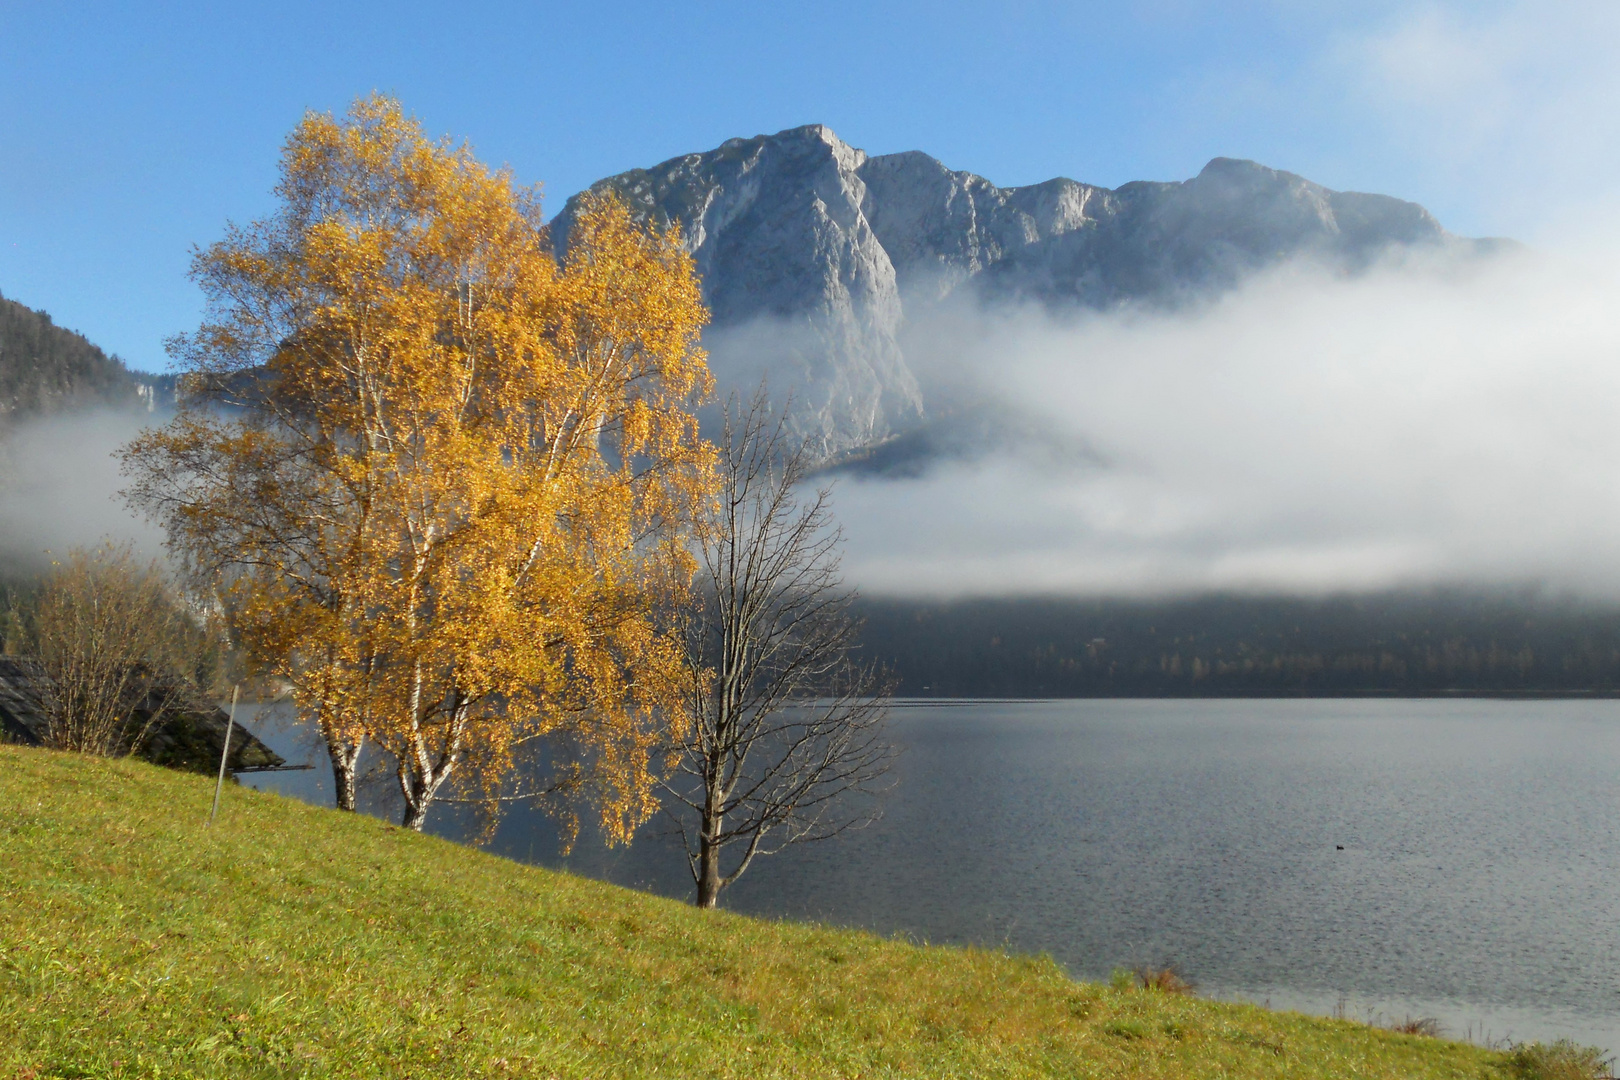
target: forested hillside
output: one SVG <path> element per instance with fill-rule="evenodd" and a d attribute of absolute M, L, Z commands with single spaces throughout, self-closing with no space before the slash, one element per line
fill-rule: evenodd
<path fill-rule="evenodd" d="M 1620 606 L 1560 602 L 1508 594 L 1394 592 L 1316 599 L 1219 596 L 1149 602 L 1114 600 L 998 599 L 942 603 L 870 600 L 863 603 L 867 655 L 894 667 L 904 696 L 1238 696 L 1380 694 L 1620 694 Z"/>
<path fill-rule="evenodd" d="M 133 372 L 116 356 L 110 356 L 79 333 L 57 326 L 49 315 L 0 295 L 0 420 L 60 412 L 91 405 L 110 405 L 144 409 L 169 396 L 166 379 Z"/>

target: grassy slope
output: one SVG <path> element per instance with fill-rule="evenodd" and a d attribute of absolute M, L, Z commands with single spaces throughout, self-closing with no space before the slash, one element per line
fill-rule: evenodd
<path fill-rule="evenodd" d="M 908 944 L 854 932 L 696 911 L 673 902 L 502 860 L 438 840 L 245 789 L 228 789 L 217 827 L 201 828 L 211 792 L 208 780 L 137 763 L 93 760 L 0 746 L 0 1076 L 825 1077 L 839 1076 L 1472 1077 L 1494 1075 L 1499 1056 L 1470 1046 L 1373 1030 L 1353 1023 L 1072 982 L 1048 959 Z"/>

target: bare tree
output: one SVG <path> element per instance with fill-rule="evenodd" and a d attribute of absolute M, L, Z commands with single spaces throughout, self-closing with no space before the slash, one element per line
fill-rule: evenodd
<path fill-rule="evenodd" d="M 728 402 L 719 452 L 722 490 L 702 533 L 696 598 L 685 617 L 684 713 L 674 724 L 661 798 L 685 843 L 699 907 L 710 908 L 758 855 L 774 854 L 791 844 L 828 838 L 874 820 L 894 753 L 881 731 L 892 686 L 886 672 L 856 657 L 859 623 L 849 610 L 856 595 L 842 585 L 839 565 L 842 534 L 832 521 L 828 488 L 800 496 L 811 461 L 806 443 L 790 435 L 783 412 L 773 413 L 762 389 L 746 407 Z"/>
<path fill-rule="evenodd" d="M 26 639 L 44 677 L 39 684 L 47 725 L 42 737 L 49 747 L 113 756 L 137 753 L 153 725 L 193 687 L 205 639 L 155 563 L 142 564 L 129 547 L 109 544 L 90 551 L 75 549 L 48 575 L 28 613 Z"/>

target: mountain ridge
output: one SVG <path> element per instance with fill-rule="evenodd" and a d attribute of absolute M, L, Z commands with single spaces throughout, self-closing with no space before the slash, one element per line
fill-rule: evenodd
<path fill-rule="evenodd" d="M 1185 181 L 1133 181 L 1112 189 L 1063 177 L 1006 188 L 915 150 L 874 156 L 844 142 L 825 124 L 809 124 L 768 135 L 728 139 L 718 147 L 603 178 L 587 191 L 616 190 L 641 219 L 659 227 L 678 225 L 696 264 L 713 323 L 704 337 L 721 389 L 748 391 L 766 376 L 777 395 L 792 394 L 802 427 L 829 461 L 867 461 L 867 451 L 899 440 L 908 448 L 949 446 L 959 455 L 993 425 L 969 403 L 943 401 L 920 378 L 916 326 L 942 304 L 1026 303 L 1057 312 L 1143 306 L 1169 309 L 1237 287 L 1248 276 L 1288 259 L 1311 257 L 1357 273 L 1393 247 L 1483 253 L 1502 243 L 1454 237 L 1421 205 L 1383 195 L 1335 191 L 1292 173 L 1236 158 L 1216 157 Z M 172 378 L 138 373 L 41 313 L 0 295 L 0 421 L 96 404 L 150 409 L 173 398 Z M 550 226 L 561 255 L 583 192 L 570 198 Z"/>
<path fill-rule="evenodd" d="M 1396 246 L 1447 249 L 1465 254 L 1487 251 L 1492 243 L 1455 237 L 1420 205 L 1384 195 L 1334 191 L 1300 176 L 1241 159 L 1217 157 L 1186 181 L 1134 181 L 1112 189 L 1062 177 L 1008 188 L 914 150 L 874 156 L 844 142 L 825 124 L 809 124 L 768 135 L 730 139 L 711 151 L 687 154 L 602 179 L 568 201 L 551 226 L 560 255 L 581 199 L 588 192 L 617 191 L 640 219 L 663 229 L 677 224 L 697 267 L 714 320 L 707 341 L 722 385 L 745 389 L 765 373 L 794 392 L 804 426 L 828 454 L 850 451 L 914 429 L 929 417 L 913 358 L 906 357 L 902 330 L 937 304 L 964 299 L 969 303 L 1028 302 L 1053 310 L 1169 307 L 1234 288 L 1253 273 L 1293 258 L 1310 258 L 1359 272 Z"/>

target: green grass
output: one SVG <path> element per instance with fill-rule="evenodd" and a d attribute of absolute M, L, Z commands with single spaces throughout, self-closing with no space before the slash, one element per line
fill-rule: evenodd
<path fill-rule="evenodd" d="M 508 861 L 383 824 L 244 789 L 228 788 L 217 826 L 202 828 L 213 787 L 208 780 L 131 761 L 96 760 L 0 746 L 0 1079 L 58 1077 L 1176 1077 L 1507 1077 L 1508 1056 L 1458 1043 L 1375 1030 L 1364 1025 L 1146 990 L 1074 983 L 1050 959 L 971 949 L 919 946 L 845 930 L 698 911 L 678 903 Z"/>

